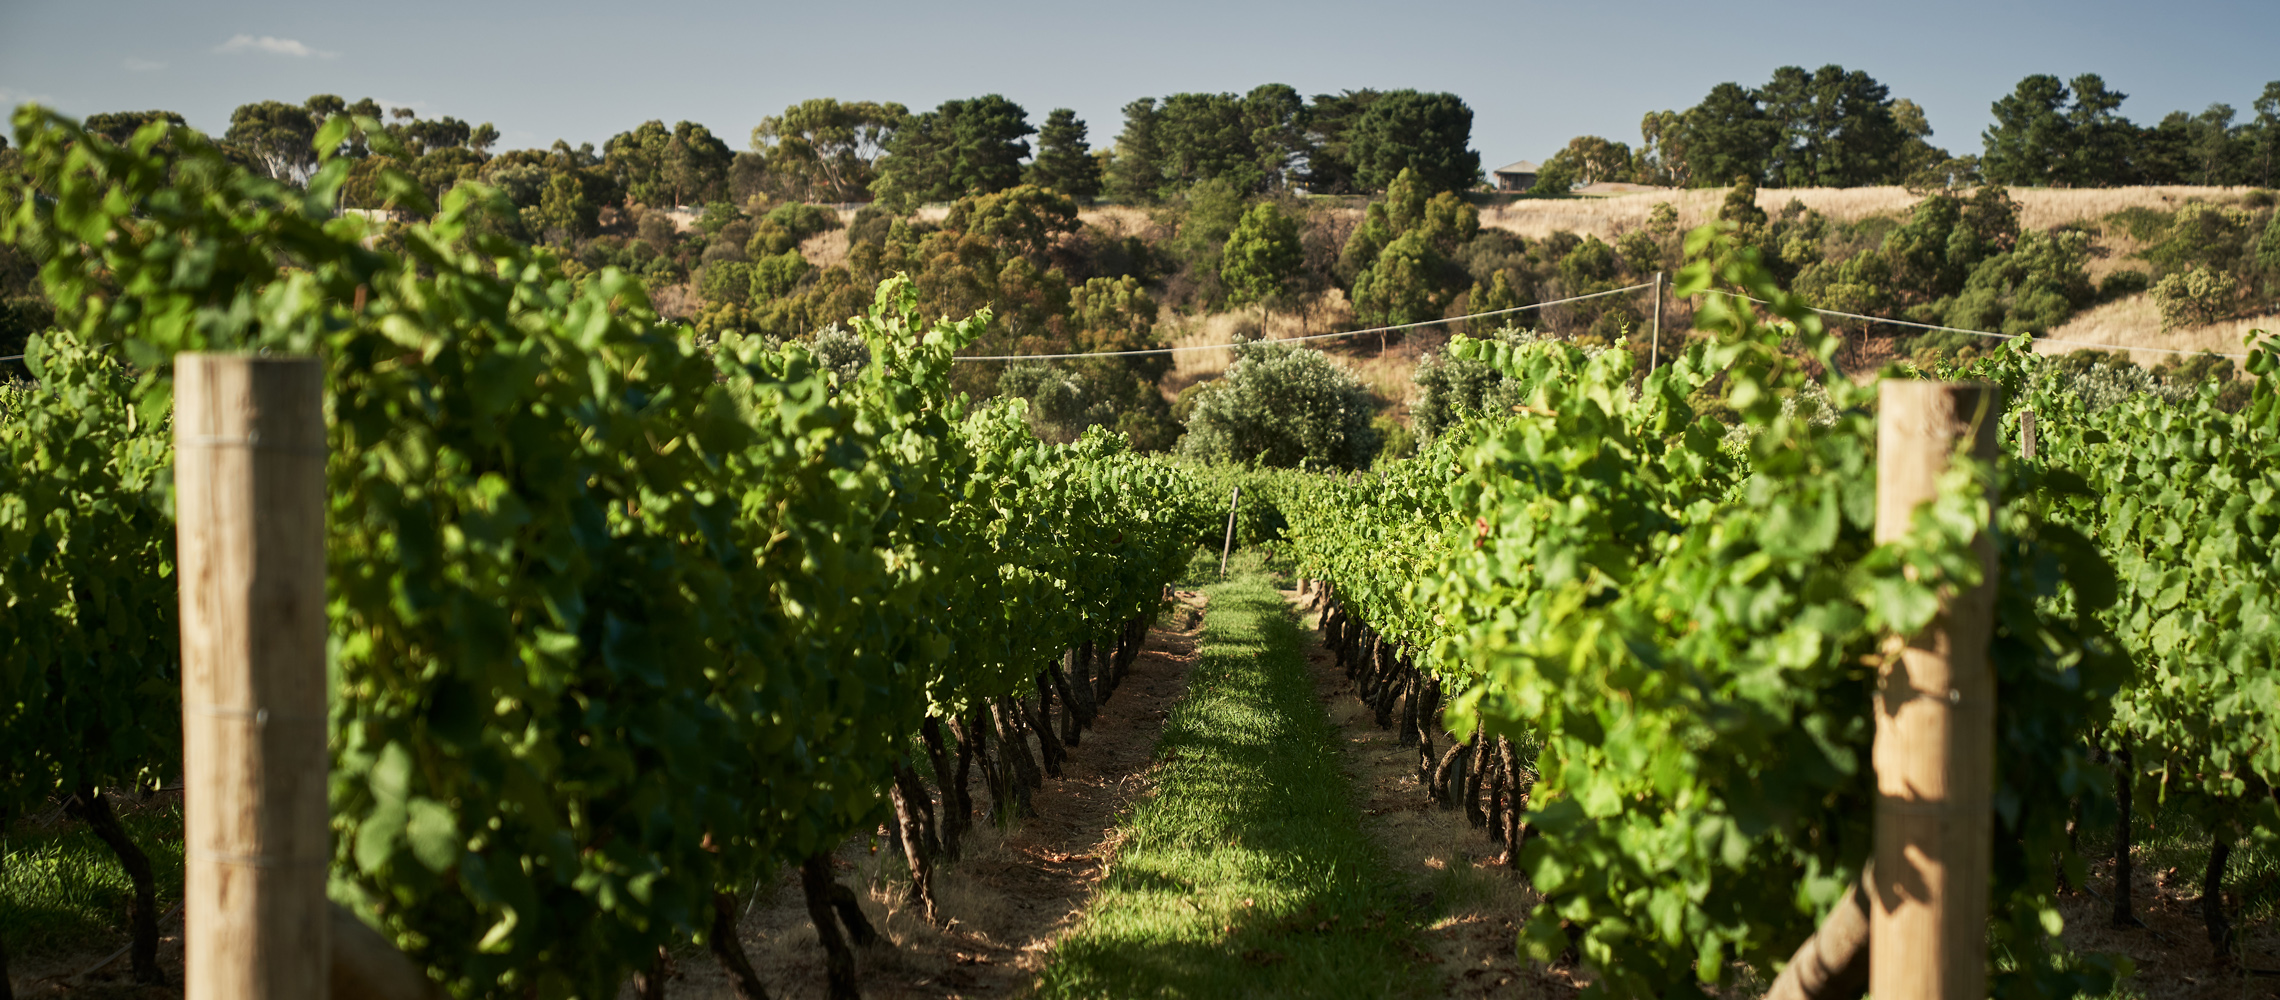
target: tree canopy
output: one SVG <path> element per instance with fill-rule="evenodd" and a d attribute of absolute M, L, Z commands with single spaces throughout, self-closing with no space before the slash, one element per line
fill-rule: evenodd
<path fill-rule="evenodd" d="M 890 135 L 871 190 L 881 201 L 897 206 L 952 201 L 964 195 L 993 193 L 1020 184 L 1024 160 L 1031 151 L 1025 137 L 1036 133 L 1021 105 L 995 94 L 970 99 L 946 101 L 935 110 L 912 116 Z"/>
<path fill-rule="evenodd" d="M 1470 190 L 1480 182 L 1480 155 L 1470 147 L 1473 110 L 1454 94 L 1402 90 L 1389 92 L 1371 102 L 1355 124 L 1350 144 L 1359 183 L 1370 190 L 1385 189 L 1404 171 L 1412 171 L 1418 182 L 1431 192 Z"/>
<path fill-rule="evenodd" d="M 1098 195 L 1101 189 L 1100 164 L 1093 156 L 1087 141 L 1088 128 L 1072 109 L 1061 108 L 1051 111 L 1039 135 L 1037 155 L 1025 172 L 1025 183 L 1053 189 L 1074 198 L 1090 199 Z"/>

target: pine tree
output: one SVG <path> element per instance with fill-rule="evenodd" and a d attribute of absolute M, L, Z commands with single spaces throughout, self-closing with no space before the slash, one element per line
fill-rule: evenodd
<path fill-rule="evenodd" d="M 1091 154 L 1087 140 L 1088 126 L 1070 108 L 1052 110 L 1039 134 L 1037 155 L 1027 169 L 1025 182 L 1054 190 L 1073 198 L 1088 199 L 1098 196 L 1101 189 L 1100 164 Z"/>

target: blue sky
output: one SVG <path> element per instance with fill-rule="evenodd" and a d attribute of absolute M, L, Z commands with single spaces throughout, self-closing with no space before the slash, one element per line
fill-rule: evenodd
<path fill-rule="evenodd" d="M 2273 0 L 2029 0 L 1925 0 L 1873 3 L 1737 0 L 1722 5 L 1643 0 L 1617 5 L 1524 0 L 1494 4 L 1164 0 L 1151 4 L 1004 2 L 971 3 L 559 2 L 517 4 L 404 0 L 384 6 L 317 1 L 3 0 L 0 4 L 0 106 L 38 100 L 72 114 L 165 107 L 216 133 L 239 103 L 331 93 L 497 125 L 506 147 L 601 140 L 651 118 L 701 121 L 739 150 L 760 118 L 808 96 L 900 101 L 918 110 L 947 99 L 999 92 L 1028 108 L 1035 124 L 1053 107 L 1072 106 L 1091 126 L 1095 146 L 1112 142 L 1129 99 L 1181 91 L 1244 91 L 1261 82 L 1285 82 L 1308 94 L 1361 87 L 1451 90 L 1475 108 L 1474 140 L 1486 166 L 1547 156 L 1578 133 L 1635 143 L 1642 112 L 1691 106 L 1718 81 L 1762 84 L 1775 66 L 1835 63 L 1865 71 L 1926 108 L 1938 146 L 1976 153 L 1991 103 L 2029 73 L 2098 73 L 2129 98 L 2122 112 L 2140 122 L 2225 101 L 2244 116 L 2267 80 L 2280 79 L 2280 3 Z"/>

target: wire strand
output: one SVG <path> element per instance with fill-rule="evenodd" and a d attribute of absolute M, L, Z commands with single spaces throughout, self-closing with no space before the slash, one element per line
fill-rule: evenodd
<path fill-rule="evenodd" d="M 1876 323 L 1911 327 L 1933 331 L 1955 332 L 2005 340 L 2027 339 L 2036 344 L 2064 344 L 2090 348 L 2188 355 L 2209 354 L 2225 358 L 2245 360 L 2250 355 L 2219 352 L 2107 344 L 2084 341 L 2040 338 L 2021 334 L 2007 334 L 1878 317 L 1832 310 L 1807 307 L 1818 314 Z M 1772 305 L 1766 300 L 1716 289 L 1709 289 L 1704 293 L 1728 296 L 1764 305 Z"/>
<path fill-rule="evenodd" d="M 1398 325 L 1276 339 L 1266 342 L 1289 343 L 1390 332 L 1497 316 L 1592 299 L 1655 287 L 1649 282 L 1578 296 L 1504 309 Z M 1183 351 L 1218 350 L 1235 347 L 1237 343 L 1194 345 L 1125 351 L 1048 354 L 954 357 L 954 361 L 980 362 L 985 361 L 1045 360 L 1100 357 L 1138 356 L 1175 353 Z"/>

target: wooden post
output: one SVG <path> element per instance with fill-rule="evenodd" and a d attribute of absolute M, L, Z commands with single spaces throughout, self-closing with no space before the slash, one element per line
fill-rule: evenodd
<path fill-rule="evenodd" d="M 327 796 L 324 422 L 321 367 L 315 359 L 184 353 L 176 357 L 175 428 L 186 807 L 186 1000 L 283 1000 L 328 997 L 332 915 L 324 892 L 330 851 Z"/>
<path fill-rule="evenodd" d="M 2037 429 L 2036 414 L 2031 410 L 2025 410 L 2020 413 L 2020 430 L 2021 456 L 2026 459 L 2036 459 L 2038 452 Z"/>
<path fill-rule="evenodd" d="M 1994 548 L 1990 532 L 1982 532 L 1973 543 L 1985 571 L 1982 584 L 1965 593 L 1943 595 L 1939 615 L 1882 666 L 1875 698 L 1874 763 L 1877 779 L 1869 992 L 1879 1000 L 1981 1000 L 1985 997 L 1986 927 L 1991 847 L 1995 680 L 1988 656 L 1993 622 Z M 1996 460 L 2000 389 L 1986 384 L 1887 379 L 1880 386 L 1877 541 L 1904 536 L 1918 507 L 1936 496 L 1936 483 L 1960 445 L 1988 463 Z"/>
<path fill-rule="evenodd" d="M 1652 340 L 1651 345 L 1649 374 L 1659 365 L 1659 333 L 1663 298 L 1662 289 L 1664 276 L 1663 272 L 1659 271 L 1655 274 L 1653 294 Z"/>
<path fill-rule="evenodd" d="M 1235 528 L 1237 505 L 1239 501 L 1240 486 L 1234 488 L 1231 494 L 1231 501 L 1225 540 L 1223 547 L 1222 565 L 1220 571 L 1223 578 L 1226 574 L 1229 556 L 1231 549 L 1232 536 Z"/>

